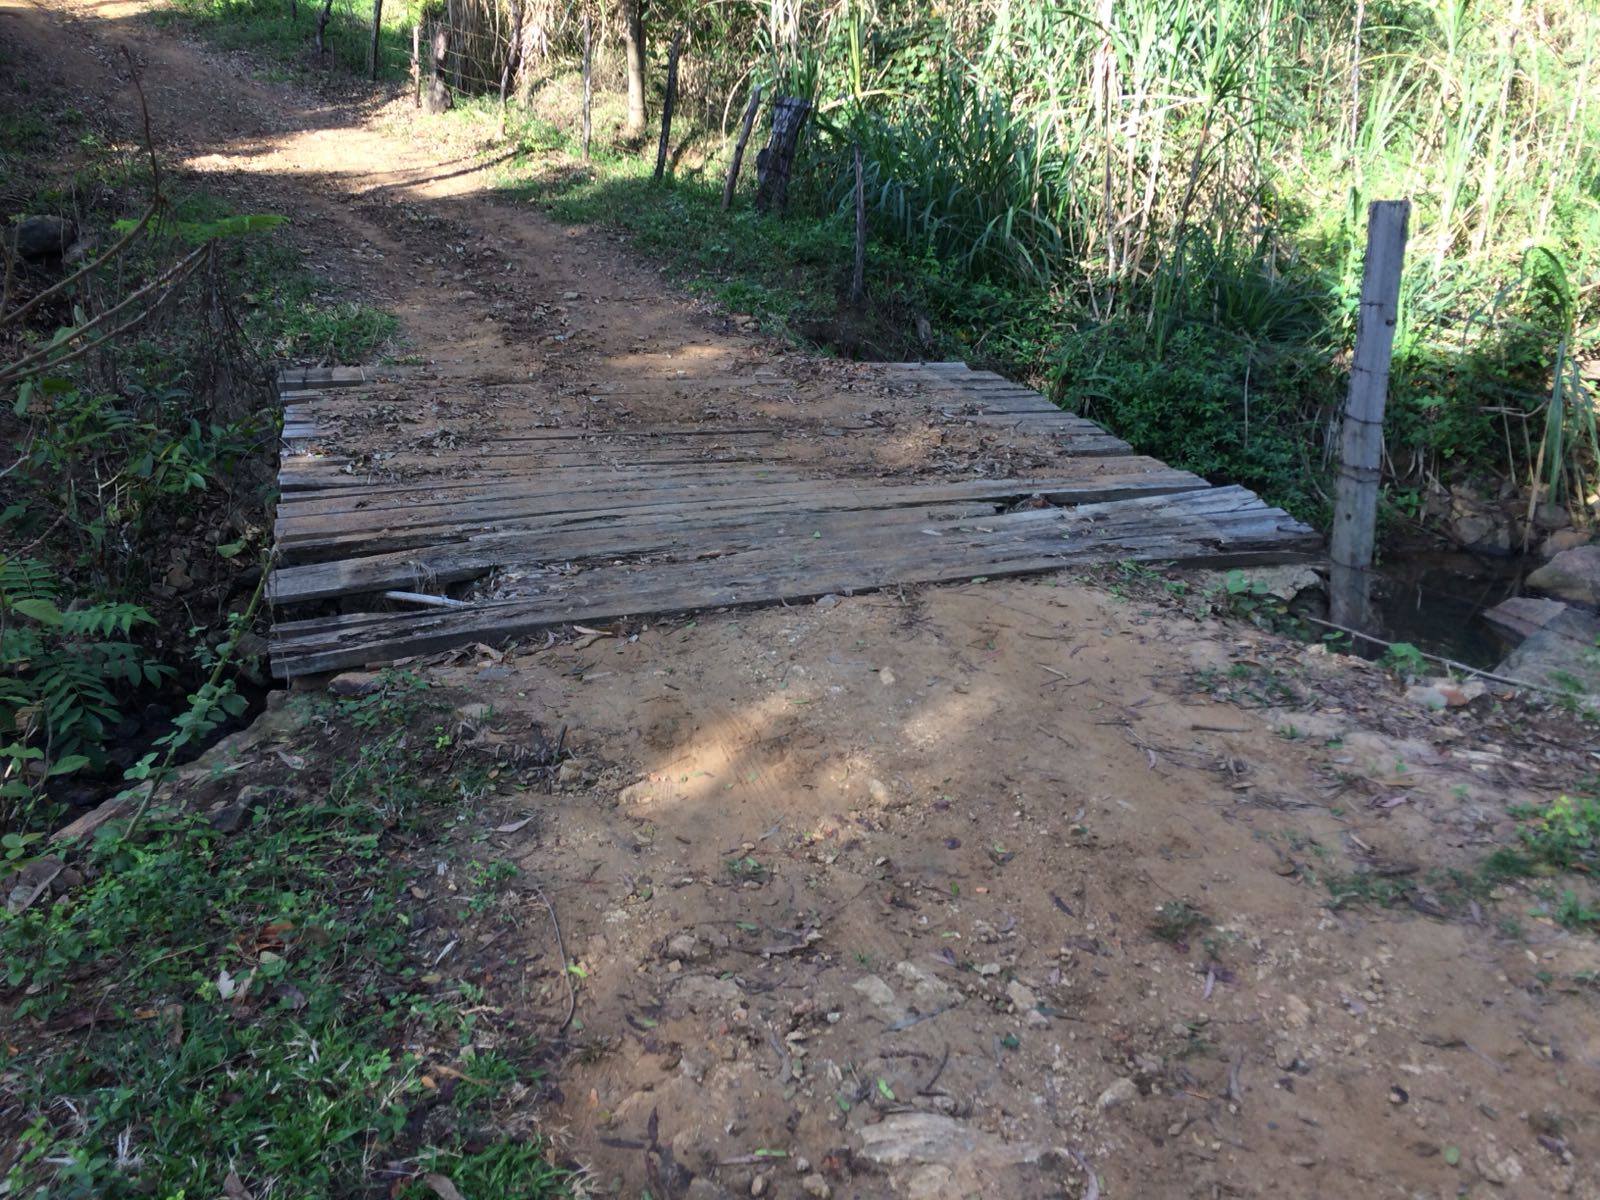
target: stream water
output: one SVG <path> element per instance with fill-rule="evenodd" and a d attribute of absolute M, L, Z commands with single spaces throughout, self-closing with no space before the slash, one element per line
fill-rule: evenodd
<path fill-rule="evenodd" d="M 1524 577 L 1541 563 L 1536 557 L 1487 558 L 1460 552 L 1424 551 L 1393 554 L 1379 566 L 1380 585 L 1375 591 L 1374 604 L 1382 635 L 1390 640 L 1410 643 L 1420 649 L 1489 670 L 1496 666 L 1511 647 L 1483 617 L 1483 613 L 1505 599 L 1521 593 Z"/>

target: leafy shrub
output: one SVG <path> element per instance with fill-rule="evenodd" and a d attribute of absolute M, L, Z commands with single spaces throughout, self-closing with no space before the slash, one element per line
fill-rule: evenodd
<path fill-rule="evenodd" d="M 131 689 L 160 683 L 173 672 L 153 659 L 126 638 L 134 627 L 152 620 L 145 608 L 125 603 L 70 604 L 63 610 L 58 584 L 47 565 L 35 559 L 0 558 L 0 741 L 0 828 L 15 829 L 30 815 L 46 780 L 103 763 L 103 745 L 120 719 L 119 697 Z"/>

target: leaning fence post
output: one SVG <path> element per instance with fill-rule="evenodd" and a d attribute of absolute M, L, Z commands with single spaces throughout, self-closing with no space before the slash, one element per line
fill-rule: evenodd
<path fill-rule="evenodd" d="M 582 147 L 583 159 L 586 163 L 590 158 L 592 125 L 591 121 L 592 103 L 592 25 L 591 16 L 586 13 L 584 18 L 583 35 L 583 54 L 582 77 L 583 90 L 582 113 Z"/>
<path fill-rule="evenodd" d="M 670 138 L 670 131 L 677 87 L 679 58 L 684 34 L 681 30 L 675 37 L 669 51 L 668 70 L 662 113 L 660 137 L 654 177 L 659 183 L 664 177 Z"/>
<path fill-rule="evenodd" d="M 734 196 L 746 146 L 751 134 L 761 98 L 762 90 L 761 85 L 756 85 L 751 95 L 742 122 L 741 130 L 734 149 L 727 176 L 721 206 L 723 211 L 730 209 Z"/>
<path fill-rule="evenodd" d="M 1355 348 L 1341 438 L 1341 467 L 1337 482 L 1330 555 L 1330 615 L 1333 623 L 1364 632 L 1370 628 L 1370 571 L 1373 555 L 1383 439 L 1383 424 L 1410 207 L 1408 201 L 1376 201 L 1369 206 L 1367 239 Z"/>
<path fill-rule="evenodd" d="M 780 97 L 773 106 L 772 125 L 767 145 L 757 154 L 757 183 L 755 206 L 758 212 L 783 212 L 786 207 L 788 185 L 793 162 L 805 121 L 811 109 L 809 102 L 800 97 Z"/>

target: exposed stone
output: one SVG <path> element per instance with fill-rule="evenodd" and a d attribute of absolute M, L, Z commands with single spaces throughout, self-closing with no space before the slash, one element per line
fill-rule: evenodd
<path fill-rule="evenodd" d="M 1592 608 L 1600 606 L 1600 546 L 1585 545 L 1560 552 L 1526 578 L 1527 586 L 1570 602 Z"/>
<path fill-rule="evenodd" d="M 950 1007 L 960 1002 L 961 994 L 958 989 L 940 979 L 924 968 L 909 961 L 902 961 L 894 965 L 894 971 L 905 986 L 909 988 L 912 1007 L 919 1013 L 927 1013 Z"/>
<path fill-rule="evenodd" d="M 830 1200 L 833 1193 L 831 1187 L 823 1175 L 814 1172 L 802 1178 L 801 1187 L 806 1194 L 821 1200 Z"/>
<path fill-rule="evenodd" d="M 1497 674 L 1542 685 L 1577 695 L 1600 696 L 1600 616 L 1572 606 L 1557 603 L 1559 611 L 1537 610 L 1543 621 L 1497 668 Z"/>
<path fill-rule="evenodd" d="M 1511 522 L 1504 515 L 1493 510 L 1486 509 L 1467 512 L 1452 521 L 1452 531 L 1455 538 L 1462 546 L 1483 552 L 1500 555 L 1509 553 L 1513 542 Z"/>
<path fill-rule="evenodd" d="M 685 962 L 698 961 L 710 958 L 711 948 L 690 930 L 675 935 L 667 941 L 665 951 L 667 958 Z"/>
<path fill-rule="evenodd" d="M 1025 985 L 1013 979 L 1007 986 L 1006 993 L 1018 1013 L 1026 1013 L 1036 1010 L 1038 1001 L 1035 993 Z"/>
<path fill-rule="evenodd" d="M 1544 558 L 1549 559 L 1565 551 L 1590 544 L 1594 538 L 1589 531 L 1569 528 L 1551 533 L 1540 545 L 1539 552 Z"/>
<path fill-rule="evenodd" d="M 1568 610 L 1568 606 L 1560 600 L 1529 596 L 1513 596 L 1481 614 L 1485 621 L 1507 636 L 1519 640 L 1526 638 L 1548 626 Z"/>
<path fill-rule="evenodd" d="M 241 788 L 233 800 L 214 809 L 208 815 L 208 819 L 213 828 L 224 834 L 234 834 L 245 825 L 254 811 L 269 804 L 282 802 L 288 795 L 287 789 L 280 786 L 251 784 Z"/>
<path fill-rule="evenodd" d="M 1095 1106 L 1102 1111 L 1107 1111 L 1132 1102 L 1139 1097 L 1138 1087 L 1132 1078 L 1123 1077 L 1116 1080 L 1099 1095 Z"/>
<path fill-rule="evenodd" d="M 327 688 L 330 695 L 343 698 L 358 698 L 373 694 L 381 690 L 383 683 L 381 675 L 375 672 L 352 671 L 339 674 L 330 681 Z"/>
<path fill-rule="evenodd" d="M 1548 502 L 1536 505 L 1533 516 L 1535 527 L 1542 531 L 1552 531 L 1564 529 L 1571 524 L 1571 517 L 1564 505 Z"/>
<path fill-rule="evenodd" d="M 47 215 L 30 215 L 22 218 L 10 233 L 15 251 L 23 259 L 36 260 L 61 256 L 77 238 L 77 229 L 72 221 L 63 217 Z"/>
<path fill-rule="evenodd" d="M 887 1022 L 891 1023 L 905 1018 L 909 1013 L 897 998 L 892 988 L 881 978 L 875 975 L 868 975 L 854 982 L 851 987 L 859 993 L 878 1010 L 878 1015 Z"/>

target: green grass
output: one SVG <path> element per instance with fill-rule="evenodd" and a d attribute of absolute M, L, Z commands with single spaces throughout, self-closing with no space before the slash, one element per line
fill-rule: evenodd
<path fill-rule="evenodd" d="M 252 51 L 296 73 L 316 66 L 315 31 L 320 5 L 316 0 L 299 0 L 296 17 L 291 17 L 288 0 L 173 0 L 160 19 L 190 26 L 223 48 Z M 366 75 L 371 34 L 371 5 L 355 0 L 335 0 L 325 39 L 328 62 L 349 73 Z M 418 19 L 416 5 L 391 1 L 384 6 L 380 43 L 380 77 L 394 81 L 408 76 L 412 26 Z"/>
<path fill-rule="evenodd" d="M 1520 822 L 1515 846 L 1499 846 L 1470 869 L 1437 869 L 1418 875 L 1385 876 L 1367 872 L 1323 876 L 1334 908 L 1356 905 L 1386 907 L 1413 904 L 1428 912 L 1435 906 L 1447 914 L 1465 911 L 1471 903 L 1489 899 L 1497 885 L 1528 881 L 1540 903 L 1540 910 L 1562 927 L 1576 931 L 1600 931 L 1600 896 L 1594 895 L 1589 882 L 1600 867 L 1600 800 L 1585 796 L 1562 796 L 1545 807 L 1515 810 Z M 1551 882 L 1561 876 L 1573 884 L 1556 888 Z M 1590 894 L 1579 891 L 1580 878 Z"/>
<path fill-rule="evenodd" d="M 321 706 L 319 744 L 357 748 L 329 771 L 315 765 L 317 784 L 259 807 L 249 828 L 225 838 L 196 816 L 153 820 L 136 846 L 105 839 L 88 853 L 88 882 L 61 901 L 0 921 L 1 1001 L 7 1011 L 0 1067 L 0 1161 L 6 1195 L 216 1197 L 231 1170 L 257 1196 L 329 1196 L 384 1192 L 407 1172 L 441 1171 L 468 1196 L 548 1197 L 562 1194 L 563 1172 L 552 1166 L 541 1144 L 496 1133 L 497 1099 L 512 1082 L 529 1079 L 529 1043 L 501 1033 L 495 1054 L 473 1052 L 471 1007 L 483 994 L 465 983 L 427 982 L 409 946 L 406 844 L 450 817 L 456 792 L 451 773 L 416 725 L 431 707 L 417 681 L 396 675 L 376 697 Z M 421 1079 L 430 1063 L 453 1066 L 467 1081 L 442 1100 Z M 420 1198 L 429 1193 L 415 1183 L 395 1194 Z"/>

